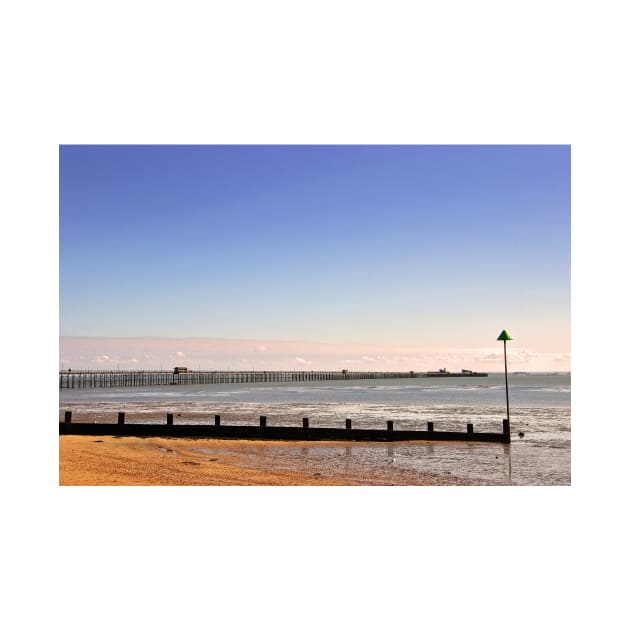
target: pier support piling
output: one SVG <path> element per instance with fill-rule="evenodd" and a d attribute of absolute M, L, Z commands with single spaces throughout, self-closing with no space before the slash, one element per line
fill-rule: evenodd
<path fill-rule="evenodd" d="M 167 413 L 167 425 L 172 425 L 173 423 L 173 414 L 171 413 Z"/>
<path fill-rule="evenodd" d="M 266 427 L 266 424 L 267 420 L 266 416 L 260 416 L 260 427 Z"/>
<path fill-rule="evenodd" d="M 427 427 L 428 432 L 433 432 L 434 430 L 434 423 L 431 421 L 430 420 L 427 424 L 428 429 Z"/>
<path fill-rule="evenodd" d="M 67 423 L 71 423 L 72 417 L 72 412 L 70 411 L 65 411 L 64 418 L 64 422 Z"/>
<path fill-rule="evenodd" d="M 215 427 L 216 426 L 220 426 L 220 415 L 215 415 L 214 420 Z"/>
<path fill-rule="evenodd" d="M 346 429 L 349 430 L 352 428 L 352 423 L 351 419 L 347 418 L 345 422 L 346 426 Z"/>
<path fill-rule="evenodd" d="M 467 432 L 469 435 L 473 434 L 474 428 L 472 423 L 468 423 L 467 426 Z"/>
<path fill-rule="evenodd" d="M 389 420 L 387 422 L 387 430 L 389 431 L 393 431 L 393 421 Z"/>
<path fill-rule="evenodd" d="M 118 424 L 121 425 L 125 423 L 125 413 L 123 412 L 119 412 L 118 415 Z"/>

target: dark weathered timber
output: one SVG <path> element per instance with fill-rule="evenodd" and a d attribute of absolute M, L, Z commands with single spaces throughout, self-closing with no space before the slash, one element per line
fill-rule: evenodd
<path fill-rule="evenodd" d="M 178 373 L 171 371 L 111 371 L 70 370 L 60 372 L 59 389 L 72 388 L 137 387 L 192 385 L 215 384 L 241 384 L 291 382 L 326 381 L 380 379 L 419 378 L 425 374 L 412 371 L 404 372 L 360 372 L 338 371 L 194 371 Z"/>
<path fill-rule="evenodd" d="M 466 432 L 410 430 L 309 427 L 306 422 L 301 426 L 294 426 L 242 425 L 163 424 L 136 424 L 74 423 L 59 422 L 59 435 L 74 435 L 156 437 L 221 438 L 232 439 L 309 440 L 394 441 L 453 441 L 510 443 L 510 433 L 472 432 L 467 428 Z"/>

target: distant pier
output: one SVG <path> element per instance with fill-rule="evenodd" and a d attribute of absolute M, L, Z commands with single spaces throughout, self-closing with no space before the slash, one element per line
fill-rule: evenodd
<path fill-rule="evenodd" d="M 378 379 L 422 378 L 431 376 L 452 377 L 472 377 L 487 376 L 487 373 L 464 371 L 457 373 L 439 372 L 441 373 L 408 371 L 402 372 L 371 372 L 343 370 L 339 371 L 180 371 L 156 371 L 144 370 L 140 371 L 69 370 L 59 372 L 59 389 L 122 387 L 141 387 L 214 384 L 240 384 L 294 382 L 331 381 Z"/>
<path fill-rule="evenodd" d="M 183 372 L 171 371 L 98 371 L 68 370 L 59 372 L 59 387 L 64 389 L 79 388 L 168 386 L 183 385 L 224 384 L 274 383 L 285 382 L 336 381 L 343 380 L 416 378 L 423 375 L 412 371 L 402 372 L 353 372 L 345 370 L 341 371 L 187 371 Z"/>

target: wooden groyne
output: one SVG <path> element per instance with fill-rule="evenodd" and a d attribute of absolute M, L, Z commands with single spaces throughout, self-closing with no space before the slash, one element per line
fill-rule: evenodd
<path fill-rule="evenodd" d="M 345 370 L 341 371 L 190 371 L 182 373 L 171 371 L 102 371 L 67 370 L 59 372 L 59 388 L 141 387 L 212 384 L 237 384 L 293 382 L 328 381 L 350 380 L 415 378 L 424 374 L 411 371 L 403 372 L 353 372 Z"/>
<path fill-rule="evenodd" d="M 475 432 L 473 424 L 468 423 L 465 431 L 435 431 L 433 422 L 428 422 L 426 430 L 395 430 L 393 421 L 387 421 L 385 429 L 370 429 L 352 428 L 352 419 L 346 419 L 345 428 L 310 427 L 308 418 L 303 418 L 300 426 L 269 426 L 266 416 L 260 416 L 258 425 L 222 425 L 219 415 L 215 415 L 213 424 L 173 424 L 173 414 L 167 414 L 166 424 L 147 424 L 125 423 L 125 412 L 119 412 L 117 423 L 80 423 L 72 422 L 72 413 L 66 410 L 64 421 L 59 423 L 59 435 L 122 436 L 145 437 L 172 437 L 281 440 L 300 441 L 342 440 L 349 441 L 454 441 L 511 443 L 509 421 L 504 419 L 502 432 Z"/>

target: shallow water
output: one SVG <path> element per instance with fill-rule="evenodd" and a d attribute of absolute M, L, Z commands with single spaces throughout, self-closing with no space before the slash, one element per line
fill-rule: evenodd
<path fill-rule="evenodd" d="M 505 410 L 505 389 L 503 375 L 491 375 L 487 378 L 381 380 L 290 384 L 215 385 L 81 390 L 60 390 L 59 417 L 66 410 L 73 410 L 73 420 L 91 419 L 100 422 L 116 422 L 116 412 L 126 411 L 126 422 L 163 423 L 166 413 L 175 413 L 174 423 L 213 423 L 215 414 L 221 415 L 221 424 L 257 424 L 260 415 L 266 415 L 268 425 L 300 426 L 303 417 L 308 417 L 311 426 L 344 427 L 346 418 L 351 418 L 355 428 L 385 428 L 387 420 L 394 420 L 394 429 L 425 429 L 428 421 L 434 422 L 435 430 L 465 430 L 466 423 L 473 423 L 476 431 L 501 431 Z M 317 444 L 298 446 L 291 443 L 266 450 L 248 464 L 264 468 L 270 464 L 280 469 L 316 469 L 323 474 L 341 469 L 356 474 L 369 471 L 400 478 L 402 473 L 412 479 L 414 474 L 430 473 L 450 476 L 463 482 L 482 485 L 570 485 L 570 375 L 515 375 L 510 377 L 510 415 L 513 441 L 511 445 L 498 444 L 421 442 L 352 444 L 336 446 Z"/>

